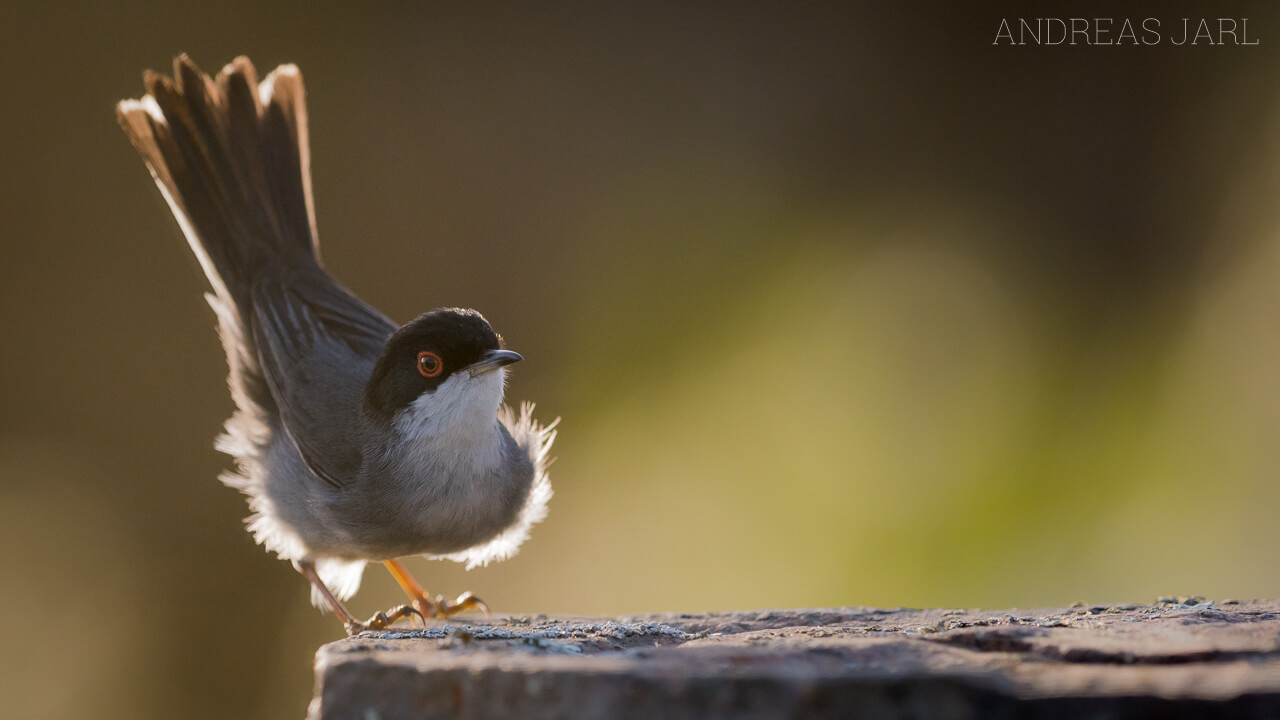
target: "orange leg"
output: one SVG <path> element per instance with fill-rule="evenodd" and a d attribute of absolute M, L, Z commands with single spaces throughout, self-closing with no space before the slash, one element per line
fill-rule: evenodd
<path fill-rule="evenodd" d="M 484 602 L 469 592 L 465 592 L 453 601 L 446 600 L 443 596 L 438 595 L 433 598 L 408 572 L 399 561 L 392 559 L 383 563 L 388 570 L 410 599 L 413 608 L 426 617 L 448 617 L 472 609 L 480 609 L 487 617 L 490 611 Z"/>
<path fill-rule="evenodd" d="M 414 607 L 402 605 L 390 609 L 384 612 L 379 612 L 364 622 L 357 620 L 343 604 L 336 598 L 319 577 L 314 565 L 311 561 L 297 561 L 295 566 L 313 585 L 321 594 L 330 608 L 343 623 L 348 635 L 353 637 L 366 630 L 379 630 L 388 628 L 397 620 L 406 617 L 416 616 L 425 623 L 424 615 Z"/>

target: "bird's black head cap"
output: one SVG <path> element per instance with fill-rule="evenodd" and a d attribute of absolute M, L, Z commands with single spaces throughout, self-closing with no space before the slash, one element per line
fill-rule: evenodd
<path fill-rule="evenodd" d="M 502 348 L 502 341 L 481 314 L 475 310 L 455 308 L 443 308 L 426 312 L 398 329 L 389 339 L 366 385 L 365 403 L 369 411 L 384 419 L 388 419 L 411 403 L 425 392 L 433 391 L 456 373 L 481 360 L 485 353 Z"/>

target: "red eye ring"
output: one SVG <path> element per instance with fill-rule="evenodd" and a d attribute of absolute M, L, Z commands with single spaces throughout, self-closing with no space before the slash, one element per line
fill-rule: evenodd
<path fill-rule="evenodd" d="M 418 354 L 418 359 L 417 364 L 418 370 L 424 377 L 431 378 L 437 377 L 443 372 L 444 366 L 443 362 L 440 357 L 436 353 L 428 351 L 423 351 Z"/>

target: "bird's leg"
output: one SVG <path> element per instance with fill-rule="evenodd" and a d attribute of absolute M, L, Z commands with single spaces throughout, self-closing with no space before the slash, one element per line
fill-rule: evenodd
<path fill-rule="evenodd" d="M 383 563 L 410 599 L 413 607 L 427 617 L 448 617 L 472 609 L 478 609 L 487 617 L 490 611 L 484 602 L 469 592 L 465 592 L 453 601 L 446 600 L 443 596 L 432 597 L 408 572 L 401 563 L 393 559 Z"/>
<path fill-rule="evenodd" d="M 332 593 L 320 578 L 312 561 L 305 560 L 295 562 L 295 566 L 312 584 L 321 594 L 330 608 L 344 625 L 349 636 L 353 637 L 364 631 L 386 629 L 396 621 L 405 617 L 416 616 L 425 623 L 424 614 L 413 607 L 400 605 L 383 612 L 379 612 L 364 622 L 357 620 L 351 613 Z"/>

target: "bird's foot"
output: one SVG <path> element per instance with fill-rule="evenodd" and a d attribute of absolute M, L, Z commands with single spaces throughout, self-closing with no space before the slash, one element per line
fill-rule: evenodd
<path fill-rule="evenodd" d="M 459 596 L 456 600 L 451 601 L 446 599 L 441 595 L 432 598 L 424 594 L 413 601 L 413 607 L 426 617 L 436 617 L 447 618 L 474 609 L 480 610 L 486 618 L 490 615 L 489 607 L 479 598 L 468 591 Z"/>
<path fill-rule="evenodd" d="M 362 632 L 374 630 L 382 630 L 390 628 L 397 621 L 406 617 L 416 617 L 423 622 L 425 628 L 425 616 L 418 608 L 405 605 L 401 605 L 382 612 L 378 612 L 363 623 L 352 617 L 343 622 L 349 636 L 353 637 Z"/>
<path fill-rule="evenodd" d="M 446 600 L 441 594 L 434 597 L 418 583 L 412 577 L 399 561 L 394 559 L 384 560 L 384 564 L 412 602 L 412 606 L 424 617 L 439 617 L 446 618 L 473 609 L 479 609 L 487 618 L 490 613 L 487 604 L 469 592 L 465 592 L 453 601 Z"/>

